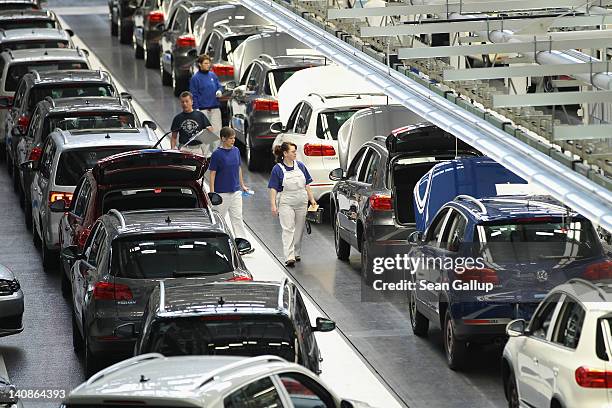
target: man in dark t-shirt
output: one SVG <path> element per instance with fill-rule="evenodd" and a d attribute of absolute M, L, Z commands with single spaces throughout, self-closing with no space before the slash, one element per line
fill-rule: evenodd
<path fill-rule="evenodd" d="M 172 123 L 171 128 L 173 130 L 171 140 L 171 148 L 176 150 L 177 144 L 181 151 L 191 152 L 209 158 L 214 150 L 218 147 L 219 140 L 213 132 L 214 130 L 206 116 L 201 112 L 193 109 L 193 98 L 190 92 L 186 91 L 179 96 L 182 112 L 175 116 Z M 202 137 L 194 138 L 195 135 L 205 129 L 210 132 L 209 137 Z"/>

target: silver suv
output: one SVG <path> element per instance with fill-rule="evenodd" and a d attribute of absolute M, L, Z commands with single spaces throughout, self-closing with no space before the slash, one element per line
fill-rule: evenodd
<path fill-rule="evenodd" d="M 42 149 L 42 155 L 39 161 L 26 161 L 21 165 L 29 170 L 35 171 L 30 189 L 31 203 L 25 203 L 32 207 L 33 232 L 35 243 L 40 244 L 42 248 L 43 267 L 48 268 L 54 267 L 58 259 L 58 251 L 60 246 L 58 228 L 59 222 L 71 199 L 76 186 L 82 175 L 96 164 L 98 160 L 114 154 L 153 146 L 157 139 L 153 132 L 148 128 L 142 129 L 95 129 L 70 131 L 57 129 L 51 133 Z"/>
<path fill-rule="evenodd" d="M 72 391 L 63 403 L 62 408 L 71 408 L 112 404 L 113 408 L 132 407 L 136 404 L 141 405 L 219 408 L 268 407 L 320 407 L 333 408 L 370 407 L 365 403 L 340 399 L 313 373 L 301 366 L 274 356 L 263 356 L 250 358 L 221 356 L 195 356 L 165 357 L 161 354 L 153 353 L 131 358 L 102 370 Z"/>

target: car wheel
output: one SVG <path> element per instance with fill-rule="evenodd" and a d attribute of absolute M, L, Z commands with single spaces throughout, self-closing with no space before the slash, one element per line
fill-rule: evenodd
<path fill-rule="evenodd" d="M 448 366 L 453 370 L 459 370 L 463 368 L 465 364 L 467 353 L 467 346 L 466 342 L 458 339 L 455 334 L 454 324 L 451 315 L 449 306 L 446 310 L 444 323 L 443 336 L 445 352 Z"/>
<path fill-rule="evenodd" d="M 114 24 L 114 16 L 115 15 L 111 14 L 110 23 L 110 28 L 111 36 L 117 36 L 119 31 L 118 26 L 115 22 Z"/>
<path fill-rule="evenodd" d="M 174 96 L 178 97 L 183 91 L 187 90 L 188 86 L 188 85 L 184 78 L 180 76 L 179 75 L 174 68 L 173 66 L 172 68 L 172 73 L 171 77 Z"/>
<path fill-rule="evenodd" d="M 157 64 L 159 63 L 159 58 L 156 52 L 149 47 L 147 45 L 146 40 L 143 44 L 143 50 L 145 65 L 146 68 L 157 68 Z"/>
<path fill-rule="evenodd" d="M 71 283 L 62 267 L 61 269 L 60 267 L 61 281 L 61 292 L 64 299 L 69 300 L 71 299 L 72 288 L 71 287 Z"/>
<path fill-rule="evenodd" d="M 132 27 L 128 24 L 125 24 L 122 19 L 121 16 L 118 16 L 118 22 L 119 40 L 121 44 L 131 44 L 132 37 L 132 33 L 130 29 Z"/>
<path fill-rule="evenodd" d="M 5 145 L 5 162 L 7 167 L 7 171 L 10 177 L 11 175 L 12 177 L 13 171 L 12 159 L 8 150 Z"/>
<path fill-rule="evenodd" d="M 72 313 L 72 337 L 73 349 L 75 353 L 79 354 L 83 349 L 83 339 L 77 325 L 76 320 L 74 313 Z"/>
<path fill-rule="evenodd" d="M 25 204 L 24 212 L 26 228 L 31 231 L 33 226 L 32 209 L 31 199 L 30 201 L 26 200 Z"/>
<path fill-rule="evenodd" d="M 41 247 L 42 259 L 43 269 L 46 271 L 50 270 L 54 270 L 57 266 L 58 262 L 58 255 L 55 251 L 48 249 L 45 236 L 44 231 L 42 231 L 41 242 L 42 242 Z M 43 227 L 41 222 L 41 231 Z"/>
<path fill-rule="evenodd" d="M 160 57 L 159 59 L 161 79 L 162 85 L 167 86 L 171 85 L 172 83 L 172 78 L 170 74 L 167 74 L 164 68 L 163 63 L 163 54 L 160 53 Z"/>
<path fill-rule="evenodd" d="M 428 334 L 429 325 L 429 321 L 423 314 L 419 312 L 417 308 L 417 304 L 416 295 L 414 290 L 409 291 L 409 310 L 411 326 L 415 335 L 419 337 L 426 337 Z"/>
<path fill-rule="evenodd" d="M 369 246 L 365 232 L 361 235 L 361 270 L 363 281 L 367 286 L 371 285 L 374 279 L 373 270 L 370 253 Z"/>
<path fill-rule="evenodd" d="M 134 55 L 136 59 L 143 59 L 144 55 L 144 51 L 143 47 L 139 46 L 136 40 L 135 35 L 136 34 L 132 34 L 132 42 L 134 50 Z"/>
<path fill-rule="evenodd" d="M 6 144 L 4 143 L 0 143 L 0 161 L 1 161 L 6 159 Z"/>
<path fill-rule="evenodd" d="M 507 380 L 506 387 L 506 396 L 508 400 L 508 408 L 520 408 L 519 398 L 518 394 L 518 390 L 515 377 L 511 372 Z"/>
<path fill-rule="evenodd" d="M 251 171 L 257 171 L 261 169 L 261 154 L 255 150 L 252 146 L 251 141 L 251 137 L 248 128 L 245 133 L 245 156 L 247 163 L 248 169 Z"/>
<path fill-rule="evenodd" d="M 17 193 L 19 192 L 19 176 L 20 178 L 19 172 L 19 168 L 12 163 L 13 184 L 13 191 Z"/>
<path fill-rule="evenodd" d="M 346 261 L 348 260 L 350 253 L 350 245 L 340 237 L 339 222 L 337 210 L 333 219 L 334 239 L 336 255 L 339 260 Z"/>
<path fill-rule="evenodd" d="M 84 344 L 84 348 L 85 372 L 87 378 L 88 378 L 100 371 L 103 365 L 100 361 L 102 357 L 91 352 L 89 341 L 89 336 L 85 333 Z"/>
<path fill-rule="evenodd" d="M 40 248 L 41 244 L 41 241 L 40 236 L 36 227 L 37 226 L 33 226 L 33 241 L 34 245 L 36 248 Z"/>

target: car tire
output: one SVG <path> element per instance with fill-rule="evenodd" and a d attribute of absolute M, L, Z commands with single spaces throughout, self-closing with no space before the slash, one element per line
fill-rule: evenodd
<path fill-rule="evenodd" d="M 26 227 L 29 231 L 32 231 L 33 225 L 33 214 L 31 200 L 25 203 L 24 211 L 24 215 Z"/>
<path fill-rule="evenodd" d="M 182 77 L 180 77 L 176 71 L 173 65 L 172 70 L 171 79 L 174 96 L 178 97 L 183 91 L 188 90 L 188 84 L 186 80 Z"/>
<path fill-rule="evenodd" d="M 73 312 L 72 315 L 72 337 L 73 349 L 76 354 L 80 354 L 83 350 L 83 339 L 76 323 L 76 318 Z"/>
<path fill-rule="evenodd" d="M 48 249 L 44 232 L 43 231 L 41 238 L 41 246 L 42 264 L 45 271 L 55 270 L 58 265 L 58 256 L 57 252 L 52 250 Z M 41 224 L 41 230 L 42 228 L 42 222 Z"/>
<path fill-rule="evenodd" d="M 13 184 L 13 191 L 17 193 L 19 193 L 19 182 L 20 184 L 19 176 L 20 178 L 19 172 L 19 168 L 12 163 L 11 166 L 12 166 Z"/>
<path fill-rule="evenodd" d="M 429 321 L 426 316 L 419 312 L 416 305 L 417 305 L 416 295 L 414 289 L 408 293 L 409 301 L 409 310 L 411 326 L 414 334 L 419 337 L 427 337 L 428 333 L 429 325 Z"/>
<path fill-rule="evenodd" d="M 0 161 L 2 161 L 6 159 L 6 144 L 4 143 L 0 143 Z"/>
<path fill-rule="evenodd" d="M 370 286 L 373 282 L 374 278 L 369 246 L 365 232 L 361 235 L 361 244 L 360 242 L 361 250 L 360 252 L 361 256 L 361 272 L 364 285 Z"/>
<path fill-rule="evenodd" d="M 135 38 L 135 36 L 136 35 L 132 34 L 132 42 L 134 50 L 134 55 L 136 59 L 143 59 L 144 57 L 144 51 L 143 47 L 139 46 Z"/>
<path fill-rule="evenodd" d="M 340 234 L 338 216 L 337 210 L 334 216 L 333 226 L 334 232 L 334 239 L 336 255 L 339 260 L 346 261 L 349 259 L 350 251 L 350 245 L 345 241 L 341 238 Z"/>
<path fill-rule="evenodd" d="M 87 378 L 89 378 L 95 374 L 103 368 L 103 365 L 101 361 L 102 356 L 92 353 L 89 344 L 88 340 L 89 336 L 85 332 L 84 345 L 84 351 L 85 373 Z"/>
<path fill-rule="evenodd" d="M 262 158 L 261 152 L 259 152 L 255 149 L 252 146 L 250 133 L 247 128 L 245 135 L 245 157 L 249 171 L 256 171 L 261 170 L 262 166 Z"/>
<path fill-rule="evenodd" d="M 13 165 L 11 156 L 8 150 L 5 145 L 5 162 L 7 167 L 7 171 L 10 177 L 13 173 Z"/>
<path fill-rule="evenodd" d="M 167 86 L 171 85 L 172 83 L 172 76 L 165 71 L 163 65 L 163 54 L 160 53 L 159 61 L 161 78 L 162 85 Z"/>
<path fill-rule="evenodd" d="M 467 342 L 457 339 L 455 334 L 454 327 L 450 311 L 450 305 L 446 309 L 444 322 L 443 337 L 444 348 L 448 366 L 453 370 L 461 370 L 465 366 L 467 354 Z"/>
<path fill-rule="evenodd" d="M 36 227 L 37 226 L 33 226 L 33 231 L 32 229 L 33 235 L 33 241 L 34 245 L 37 249 L 41 247 L 41 241 L 40 236 Z"/>
<path fill-rule="evenodd" d="M 113 16 L 111 13 L 110 24 L 110 30 L 111 36 L 115 37 L 118 35 L 119 29 L 117 24 L 113 22 Z"/>
<path fill-rule="evenodd" d="M 151 49 L 147 46 L 146 41 L 145 41 L 143 45 L 143 55 L 146 69 L 147 68 L 157 68 L 159 63 L 159 56 L 158 56 L 156 51 Z"/>
<path fill-rule="evenodd" d="M 506 389 L 506 395 L 508 402 L 508 408 L 520 408 L 519 398 L 518 393 L 518 389 L 515 378 L 514 373 L 510 372 L 509 376 L 505 385 Z"/>
<path fill-rule="evenodd" d="M 121 16 L 118 16 L 118 24 L 119 38 L 119 42 L 122 44 L 127 44 L 127 45 L 131 44 L 132 36 L 132 30 L 130 30 L 131 26 L 129 24 L 127 25 L 123 23 Z"/>
<path fill-rule="evenodd" d="M 61 281 L 61 293 L 64 299 L 69 300 L 71 299 L 72 288 L 71 287 L 71 283 L 62 267 L 61 269 L 60 267 Z"/>

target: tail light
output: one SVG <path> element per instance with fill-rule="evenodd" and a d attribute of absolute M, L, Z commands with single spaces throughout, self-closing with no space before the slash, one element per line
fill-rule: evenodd
<path fill-rule="evenodd" d="M 330 145 L 318 144 L 312 144 L 306 143 L 303 148 L 305 156 L 335 156 L 336 154 L 334 147 Z"/>
<path fill-rule="evenodd" d="M 89 235 L 91 231 L 89 228 L 84 228 L 79 234 L 78 236 L 77 243 L 80 248 L 83 248 L 85 245 Z"/>
<path fill-rule="evenodd" d="M 590 280 L 596 280 L 607 279 L 612 278 L 612 261 L 608 260 L 602 262 L 594 264 L 588 266 L 583 274 L 583 278 Z"/>
<path fill-rule="evenodd" d="M 393 211 L 393 206 L 392 199 L 390 195 L 380 194 L 372 194 L 369 199 L 369 204 L 372 210 L 379 211 Z"/>
<path fill-rule="evenodd" d="M 237 276 L 227 279 L 228 282 L 245 281 L 251 281 L 253 280 L 252 277 L 244 275 L 240 275 L 238 276 Z"/>
<path fill-rule="evenodd" d="M 176 42 L 176 46 L 185 48 L 189 47 L 191 48 L 196 46 L 196 44 L 195 37 L 191 35 L 182 35 L 177 38 Z"/>
<path fill-rule="evenodd" d="M 97 282 L 94 287 L 93 296 L 95 300 L 133 300 L 133 295 L 128 285 L 122 284 L 117 284 L 109 282 Z"/>
<path fill-rule="evenodd" d="M 73 197 L 73 193 L 59 192 L 51 191 L 49 194 L 49 204 L 51 204 L 59 200 L 64 200 L 66 204 L 66 208 L 70 206 L 71 201 Z"/>
<path fill-rule="evenodd" d="M 278 112 L 278 101 L 274 100 L 262 99 L 255 99 L 253 102 L 253 110 L 256 111 L 261 111 Z"/>
<path fill-rule="evenodd" d="M 163 12 L 159 11 L 150 11 L 147 16 L 149 23 L 155 24 L 162 23 L 164 20 L 164 16 Z"/>
<path fill-rule="evenodd" d="M 612 372 L 603 370 L 594 369 L 584 366 L 582 366 L 575 370 L 575 379 L 577 384 L 582 387 L 589 388 L 612 388 Z"/>
<path fill-rule="evenodd" d="M 470 269 L 465 269 L 463 273 L 456 272 L 455 275 L 457 279 L 465 282 L 474 281 L 484 283 L 491 283 L 497 285 L 499 281 L 496 271 L 492 269 L 486 268 L 468 268 Z"/>
<path fill-rule="evenodd" d="M 30 119 L 29 116 L 25 115 L 23 115 L 18 118 L 17 125 L 24 131 L 26 130 L 29 124 Z"/>
<path fill-rule="evenodd" d="M 40 147 L 33 147 L 30 153 L 28 160 L 34 161 L 37 162 L 41 158 L 42 152 L 42 148 Z"/>
<path fill-rule="evenodd" d="M 221 76 L 234 76 L 234 67 L 230 65 L 226 65 L 216 64 L 212 66 L 212 70 L 216 75 Z"/>

